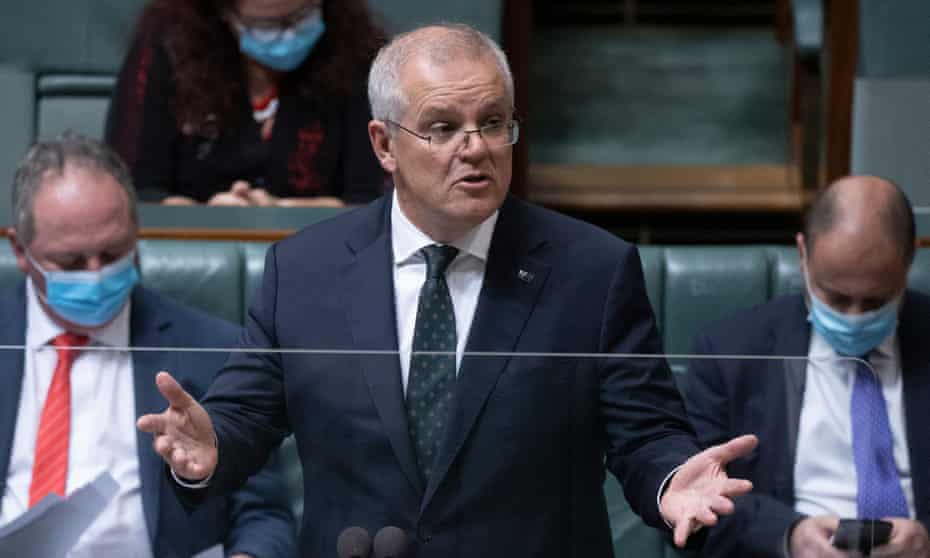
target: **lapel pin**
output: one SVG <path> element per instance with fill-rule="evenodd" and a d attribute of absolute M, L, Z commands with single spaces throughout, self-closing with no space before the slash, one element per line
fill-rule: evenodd
<path fill-rule="evenodd" d="M 518 270 L 518 278 L 526 283 L 530 283 L 534 278 L 534 274 L 525 270 Z"/>

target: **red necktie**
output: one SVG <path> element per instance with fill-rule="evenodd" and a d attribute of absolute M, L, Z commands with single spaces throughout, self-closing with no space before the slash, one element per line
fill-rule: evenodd
<path fill-rule="evenodd" d="M 51 344 L 56 347 L 57 362 L 41 415 L 36 441 L 35 456 L 29 493 L 29 507 L 33 506 L 50 493 L 54 492 L 61 496 L 65 495 L 68 466 L 71 408 L 71 388 L 70 377 L 71 367 L 80 352 L 78 348 L 87 344 L 89 340 L 86 336 L 66 332 L 56 337 Z"/>

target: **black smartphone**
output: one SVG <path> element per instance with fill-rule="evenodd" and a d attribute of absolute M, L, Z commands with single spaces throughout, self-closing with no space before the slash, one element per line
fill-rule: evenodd
<path fill-rule="evenodd" d="M 887 543 L 890 537 L 893 525 L 888 521 L 878 520 L 840 519 L 838 530 L 834 534 L 831 541 L 834 547 L 845 550 L 860 552 L 868 557 L 873 549 Z"/>

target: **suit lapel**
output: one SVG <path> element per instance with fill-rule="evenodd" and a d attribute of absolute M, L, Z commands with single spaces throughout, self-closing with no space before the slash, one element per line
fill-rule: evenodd
<path fill-rule="evenodd" d="M 361 351 L 377 350 L 394 352 L 398 350 L 393 277 L 393 258 L 390 240 L 389 196 L 385 196 L 384 201 L 370 208 L 373 214 L 348 242 L 348 247 L 356 255 L 344 275 L 344 299 L 355 347 Z M 372 399 L 401 468 L 419 495 L 424 489 L 409 436 L 399 360 L 396 354 L 363 355 L 359 359 Z"/>
<path fill-rule="evenodd" d="M 155 384 L 155 376 L 159 370 L 176 371 L 176 353 L 166 351 L 133 351 L 132 356 L 136 417 L 146 414 L 163 412 L 166 404 Z M 152 448 L 152 436 L 137 429 L 137 448 L 143 508 L 150 541 L 155 544 L 158 525 L 160 489 L 164 475 L 164 463 Z M 171 319 L 146 297 L 143 289 L 137 287 L 133 293 L 130 332 L 130 346 L 135 347 L 169 347 L 177 345 L 172 342 L 170 331 Z"/>
<path fill-rule="evenodd" d="M 771 469 L 775 475 L 776 485 L 783 499 L 794 500 L 794 465 L 796 457 L 799 425 L 808 363 L 807 359 L 789 358 L 782 360 L 771 361 L 766 375 L 769 380 L 776 380 L 766 382 L 767 398 L 767 407 L 762 416 L 769 417 L 771 412 L 778 412 L 783 409 L 785 415 L 783 421 L 765 421 L 771 425 L 785 424 L 784 436 L 775 435 L 772 439 L 783 439 L 785 451 L 772 452 L 780 462 L 775 464 Z M 786 310 L 775 324 L 772 333 L 774 339 L 771 355 L 787 357 L 806 357 L 808 353 L 810 333 L 810 328 L 806 320 L 807 311 L 802 296 L 797 296 L 786 305 Z"/>
<path fill-rule="evenodd" d="M 506 353 L 514 350 L 551 269 L 547 264 L 532 257 L 529 252 L 543 241 L 525 241 L 530 228 L 523 225 L 520 217 L 523 207 L 511 201 L 502 208 L 490 247 L 484 280 L 458 376 L 455 402 L 437 468 L 427 487 L 421 511 L 425 509 L 464 444 L 498 379 L 510 360 L 509 356 L 468 356 L 468 354 L 485 352 Z"/>
<path fill-rule="evenodd" d="M 930 439 L 927 435 L 927 424 L 930 419 L 927 403 L 930 399 L 930 351 L 928 351 L 925 337 L 926 331 L 922 326 L 926 324 L 929 308 L 922 304 L 923 300 L 908 294 L 903 305 L 898 331 L 901 354 L 902 386 L 904 400 L 906 437 L 908 442 L 911 474 L 916 512 L 919 519 L 930 517 L 930 472 L 926 466 L 927 457 L 930 453 Z"/>
<path fill-rule="evenodd" d="M 0 351 L 0 413 L 0 505 L 5 489 L 22 389 L 22 383 L 24 372 L 24 351 L 19 348 L 5 348 Z M 11 296 L 5 296 L 0 302 L 0 315 L 5 317 L 0 325 L 0 345 L 18 347 L 25 344 L 26 318 L 26 295 L 25 282 L 20 282 Z"/>

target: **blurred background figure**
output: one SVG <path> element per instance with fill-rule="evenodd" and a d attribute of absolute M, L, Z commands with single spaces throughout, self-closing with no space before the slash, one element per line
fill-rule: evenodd
<path fill-rule="evenodd" d="M 153 0 L 141 14 L 130 51 L 120 72 L 106 124 L 105 138 L 128 162 L 142 200 L 170 204 L 332 206 L 370 201 L 382 193 L 386 180 L 369 146 L 366 128 L 370 113 L 365 95 L 365 81 L 370 62 L 386 36 L 373 22 L 364 0 Z"/>
<path fill-rule="evenodd" d="M 930 360 L 926 345 L 930 297 L 908 287 L 908 274 L 914 259 L 916 239 L 913 210 L 907 197 L 894 183 L 878 177 L 854 176 L 840 179 L 819 194 L 806 214 L 803 232 L 796 235 L 803 291 L 780 297 L 706 325 L 696 339 L 694 353 L 708 355 L 791 356 L 796 360 L 695 359 L 680 384 L 696 432 L 705 445 L 726 439 L 732 431 L 759 434 L 759 450 L 752 458 L 734 463 L 730 471 L 753 481 L 754 493 L 741 499 L 735 514 L 710 529 L 702 558 L 750 557 L 755 558 L 837 558 L 861 555 L 833 547 L 841 519 L 883 519 L 893 524 L 889 540 L 874 550 L 872 556 L 924 558 L 930 547 L 930 484 L 926 464 L 930 450 L 923 434 L 928 419 L 927 394 Z"/>

